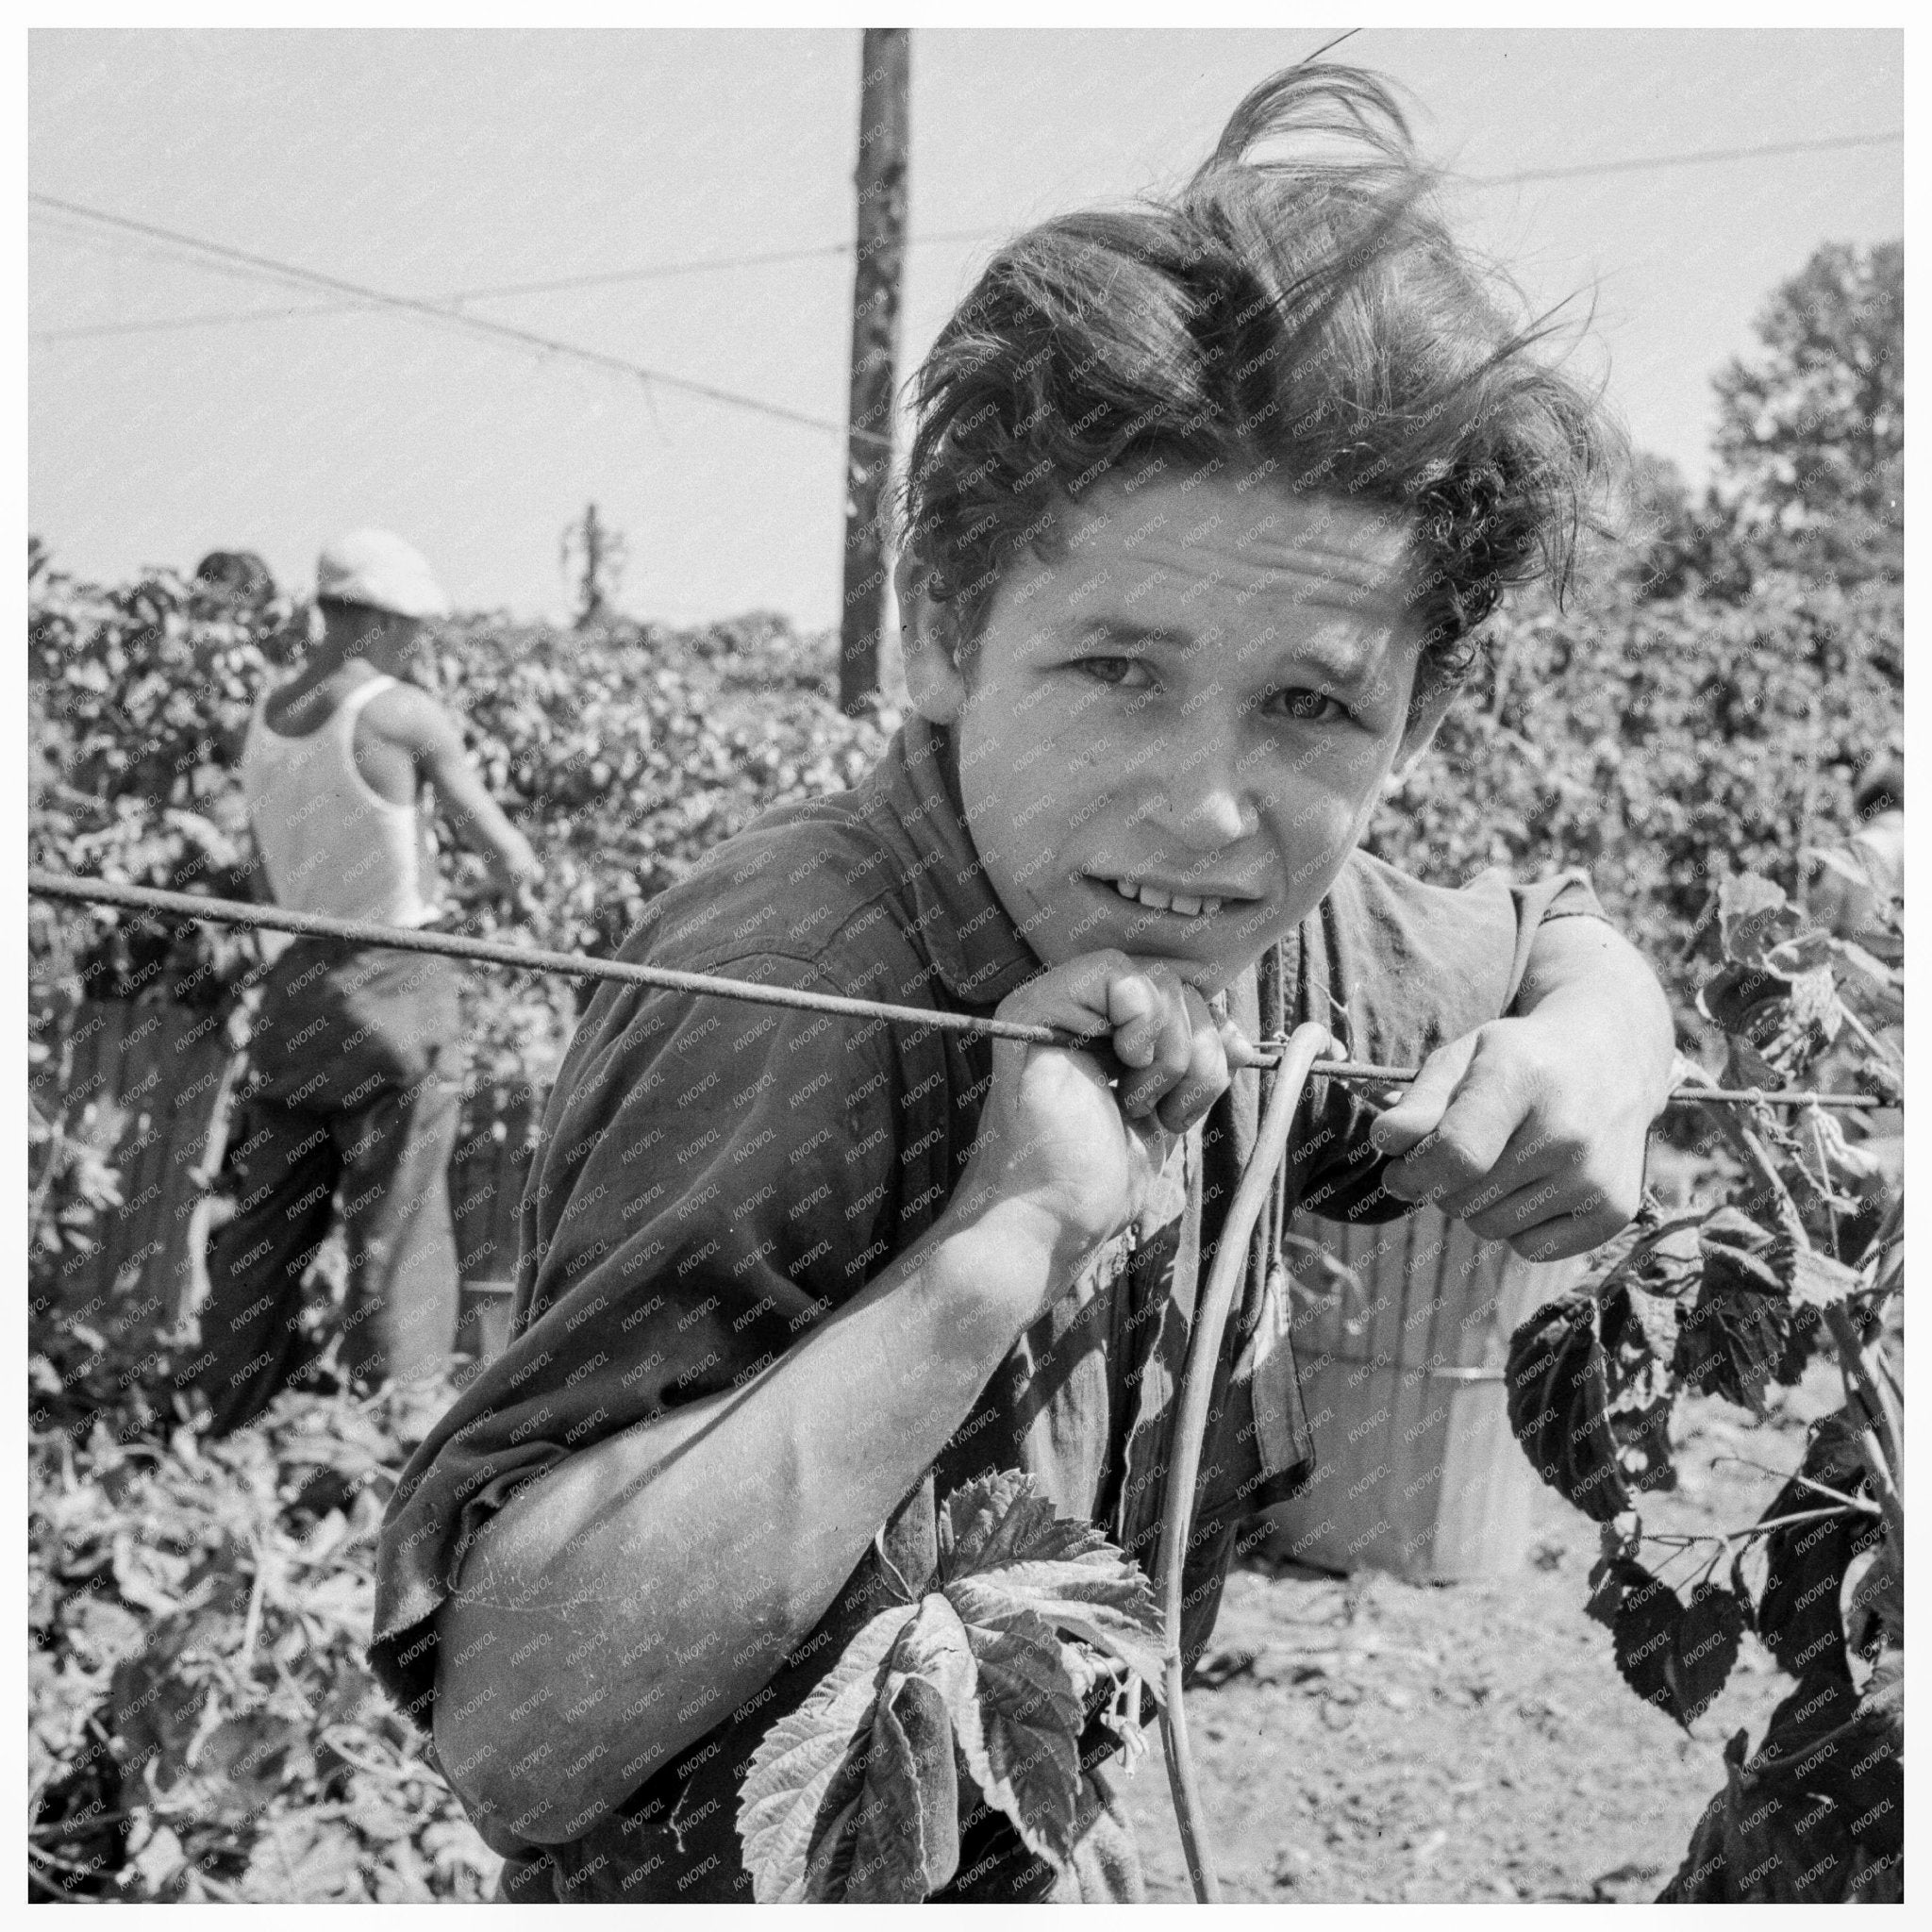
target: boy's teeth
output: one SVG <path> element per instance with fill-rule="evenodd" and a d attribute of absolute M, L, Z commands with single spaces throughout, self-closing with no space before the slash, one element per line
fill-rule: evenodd
<path fill-rule="evenodd" d="M 1153 909 L 1169 910 L 1185 917 L 1218 913 L 1224 902 L 1217 898 L 1198 898 L 1178 894 L 1170 894 L 1157 888 L 1140 883 L 1130 878 L 1113 880 L 1115 890 L 1123 898 L 1137 902 Z"/>

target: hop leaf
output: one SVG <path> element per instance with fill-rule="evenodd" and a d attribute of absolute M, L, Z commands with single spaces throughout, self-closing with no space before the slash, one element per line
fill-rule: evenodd
<path fill-rule="evenodd" d="M 741 1791 L 738 1826 L 758 1903 L 800 1903 L 807 1898 L 810 1864 L 823 1860 L 824 1840 L 842 1820 L 849 1830 L 858 1794 L 854 1791 L 836 1819 L 820 1820 L 828 1807 L 822 1803 L 858 1741 L 868 1736 L 888 1654 L 915 1610 L 897 1605 L 873 1618 L 855 1636 L 834 1667 L 794 1712 L 776 1721 L 759 1746 Z"/>
<path fill-rule="evenodd" d="M 862 1627 L 830 1674 L 761 1741 L 741 1791 L 738 1824 L 758 1901 L 913 1902 L 932 1895 L 958 1869 L 962 1781 L 1008 1816 L 1030 1851 L 1060 1862 L 1073 1851 L 1079 1785 L 1078 1741 L 1085 1715 L 1081 1690 L 1103 1669 L 1148 1682 L 1158 1676 L 1158 1614 L 1144 1575 L 1090 1524 L 1058 1517 L 1026 1476 L 1005 1472 L 955 1491 L 941 1513 L 939 1584 L 915 1604 L 895 1604 Z"/>
<path fill-rule="evenodd" d="M 1849 1446 L 1843 1424 L 1829 1417 L 1812 1433 L 1800 1472 L 1778 1491 L 1761 1521 L 1803 1514 L 1811 1519 L 1783 1524 L 1764 1536 L 1766 1580 L 1755 1615 L 1758 1633 L 1781 1667 L 1796 1677 L 1823 1664 L 1845 1670 L 1846 1641 L 1840 1604 L 1844 1578 L 1854 1558 L 1874 1544 L 1882 1533 L 1875 1519 L 1850 1515 L 1812 1516 L 1810 1512 L 1832 1507 L 1830 1499 L 1803 1478 L 1854 1494 L 1863 1482 L 1861 1463 L 1847 1469 Z"/>
<path fill-rule="evenodd" d="M 1682 1312 L 1673 1368 L 1681 1378 L 1706 1393 L 1717 1393 L 1762 1416 L 1765 1386 L 1773 1379 L 1789 1386 L 1800 1377 L 1814 1344 L 1818 1323 L 1816 1309 L 1789 1298 L 1790 1249 L 1783 1249 L 1783 1274 L 1777 1239 L 1735 1209 L 1725 1209 L 1708 1219 L 1701 1238 L 1704 1259 L 1702 1282 L 1693 1307 Z"/>
<path fill-rule="evenodd" d="M 1589 1296 L 1575 1296 L 1543 1306 L 1512 1334 L 1506 1371 L 1508 1420 L 1518 1441 L 1541 1478 L 1594 1521 L 1607 1523 L 1629 1508 L 1629 1494 L 1619 1464 L 1616 1441 L 1609 1423 L 1607 1360 L 1597 1331 L 1597 1306 Z"/>
<path fill-rule="evenodd" d="M 1746 1620 L 1742 1605 L 1731 1591 L 1705 1581 L 1696 1586 L 1676 1629 L 1671 1675 L 1678 1718 L 1688 1730 L 1721 1692 L 1736 1662 Z"/>

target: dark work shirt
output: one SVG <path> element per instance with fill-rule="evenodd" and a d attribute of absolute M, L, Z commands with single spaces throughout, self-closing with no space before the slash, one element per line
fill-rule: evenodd
<path fill-rule="evenodd" d="M 435 1692 L 435 1619 L 478 1531 L 513 1491 L 578 1450 L 757 1375 L 884 1269 L 941 1215 L 967 1162 L 992 1071 L 986 1038 L 606 983 L 589 1007 L 554 1089 L 522 1211 L 513 1339 L 424 1441 L 406 1470 L 383 1530 L 373 1660 L 385 1685 L 425 1728 Z M 1261 1076 L 1245 1072 L 1173 1156 L 1141 1223 L 1094 1255 L 1076 1284 L 1022 1337 L 919 1487 L 902 1504 L 818 1625 L 754 1699 L 640 1786 L 619 1810 L 569 1844 L 527 1846 L 505 1870 L 508 1896 L 579 1900 L 750 1901 L 734 1820 L 746 1764 L 772 1722 L 798 1706 L 879 1605 L 885 1557 L 907 1577 L 932 1572 L 938 1500 L 990 1469 L 1027 1470 L 1060 1511 L 1096 1523 L 1152 1571 L 1170 1429 L 1193 1303 L 1260 1116 Z M 915 719 L 856 791 L 769 813 L 655 901 L 621 957 L 680 969 L 948 1010 L 988 1011 L 1041 970 L 988 884 L 961 815 L 947 735 Z M 1229 1012 L 1251 1039 L 1318 1018 L 1357 1057 L 1404 1065 L 1509 1009 L 1541 919 L 1597 910 L 1580 874 L 1519 889 L 1493 873 L 1457 891 L 1424 886 L 1357 852 L 1320 908 L 1230 992 Z M 1367 1102 L 1339 1083 L 1311 1082 L 1224 1343 L 1185 1583 L 1184 1651 L 1196 1655 L 1211 1630 L 1239 1521 L 1292 1494 L 1312 1474 L 1313 1451 L 1296 1389 L 1279 1232 L 1293 1203 L 1333 1218 L 1388 1219 L 1406 1208 L 1381 1189 Z M 1095 1823 L 1076 1876 L 1056 1880 L 996 1811 L 972 1821 L 949 1899 L 1001 1900 L 1134 1895 L 1132 1849 L 1098 1771 L 1083 1800 Z M 1109 1735 L 1090 1725 L 1094 1761 Z"/>

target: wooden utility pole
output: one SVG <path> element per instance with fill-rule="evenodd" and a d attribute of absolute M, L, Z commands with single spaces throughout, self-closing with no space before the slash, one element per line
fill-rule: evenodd
<path fill-rule="evenodd" d="M 841 643 L 840 702 L 849 716 L 873 704 L 879 686 L 879 653 L 889 590 L 884 511 L 890 467 L 908 182 L 909 29 L 863 30 L 859 142 L 856 178 L 858 209 L 848 432 L 848 489 Z"/>

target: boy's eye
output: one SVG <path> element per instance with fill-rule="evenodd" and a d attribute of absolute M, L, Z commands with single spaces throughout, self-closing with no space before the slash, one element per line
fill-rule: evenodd
<path fill-rule="evenodd" d="M 1106 684 L 1122 688 L 1137 688 L 1146 682 L 1145 668 L 1138 658 L 1117 656 L 1095 656 L 1079 660 L 1078 669 Z"/>
<path fill-rule="evenodd" d="M 1267 708 L 1276 715 L 1299 722 L 1337 722 L 1350 716 L 1347 707 L 1330 695 L 1307 688 L 1294 688 L 1273 692 L 1267 702 Z"/>

